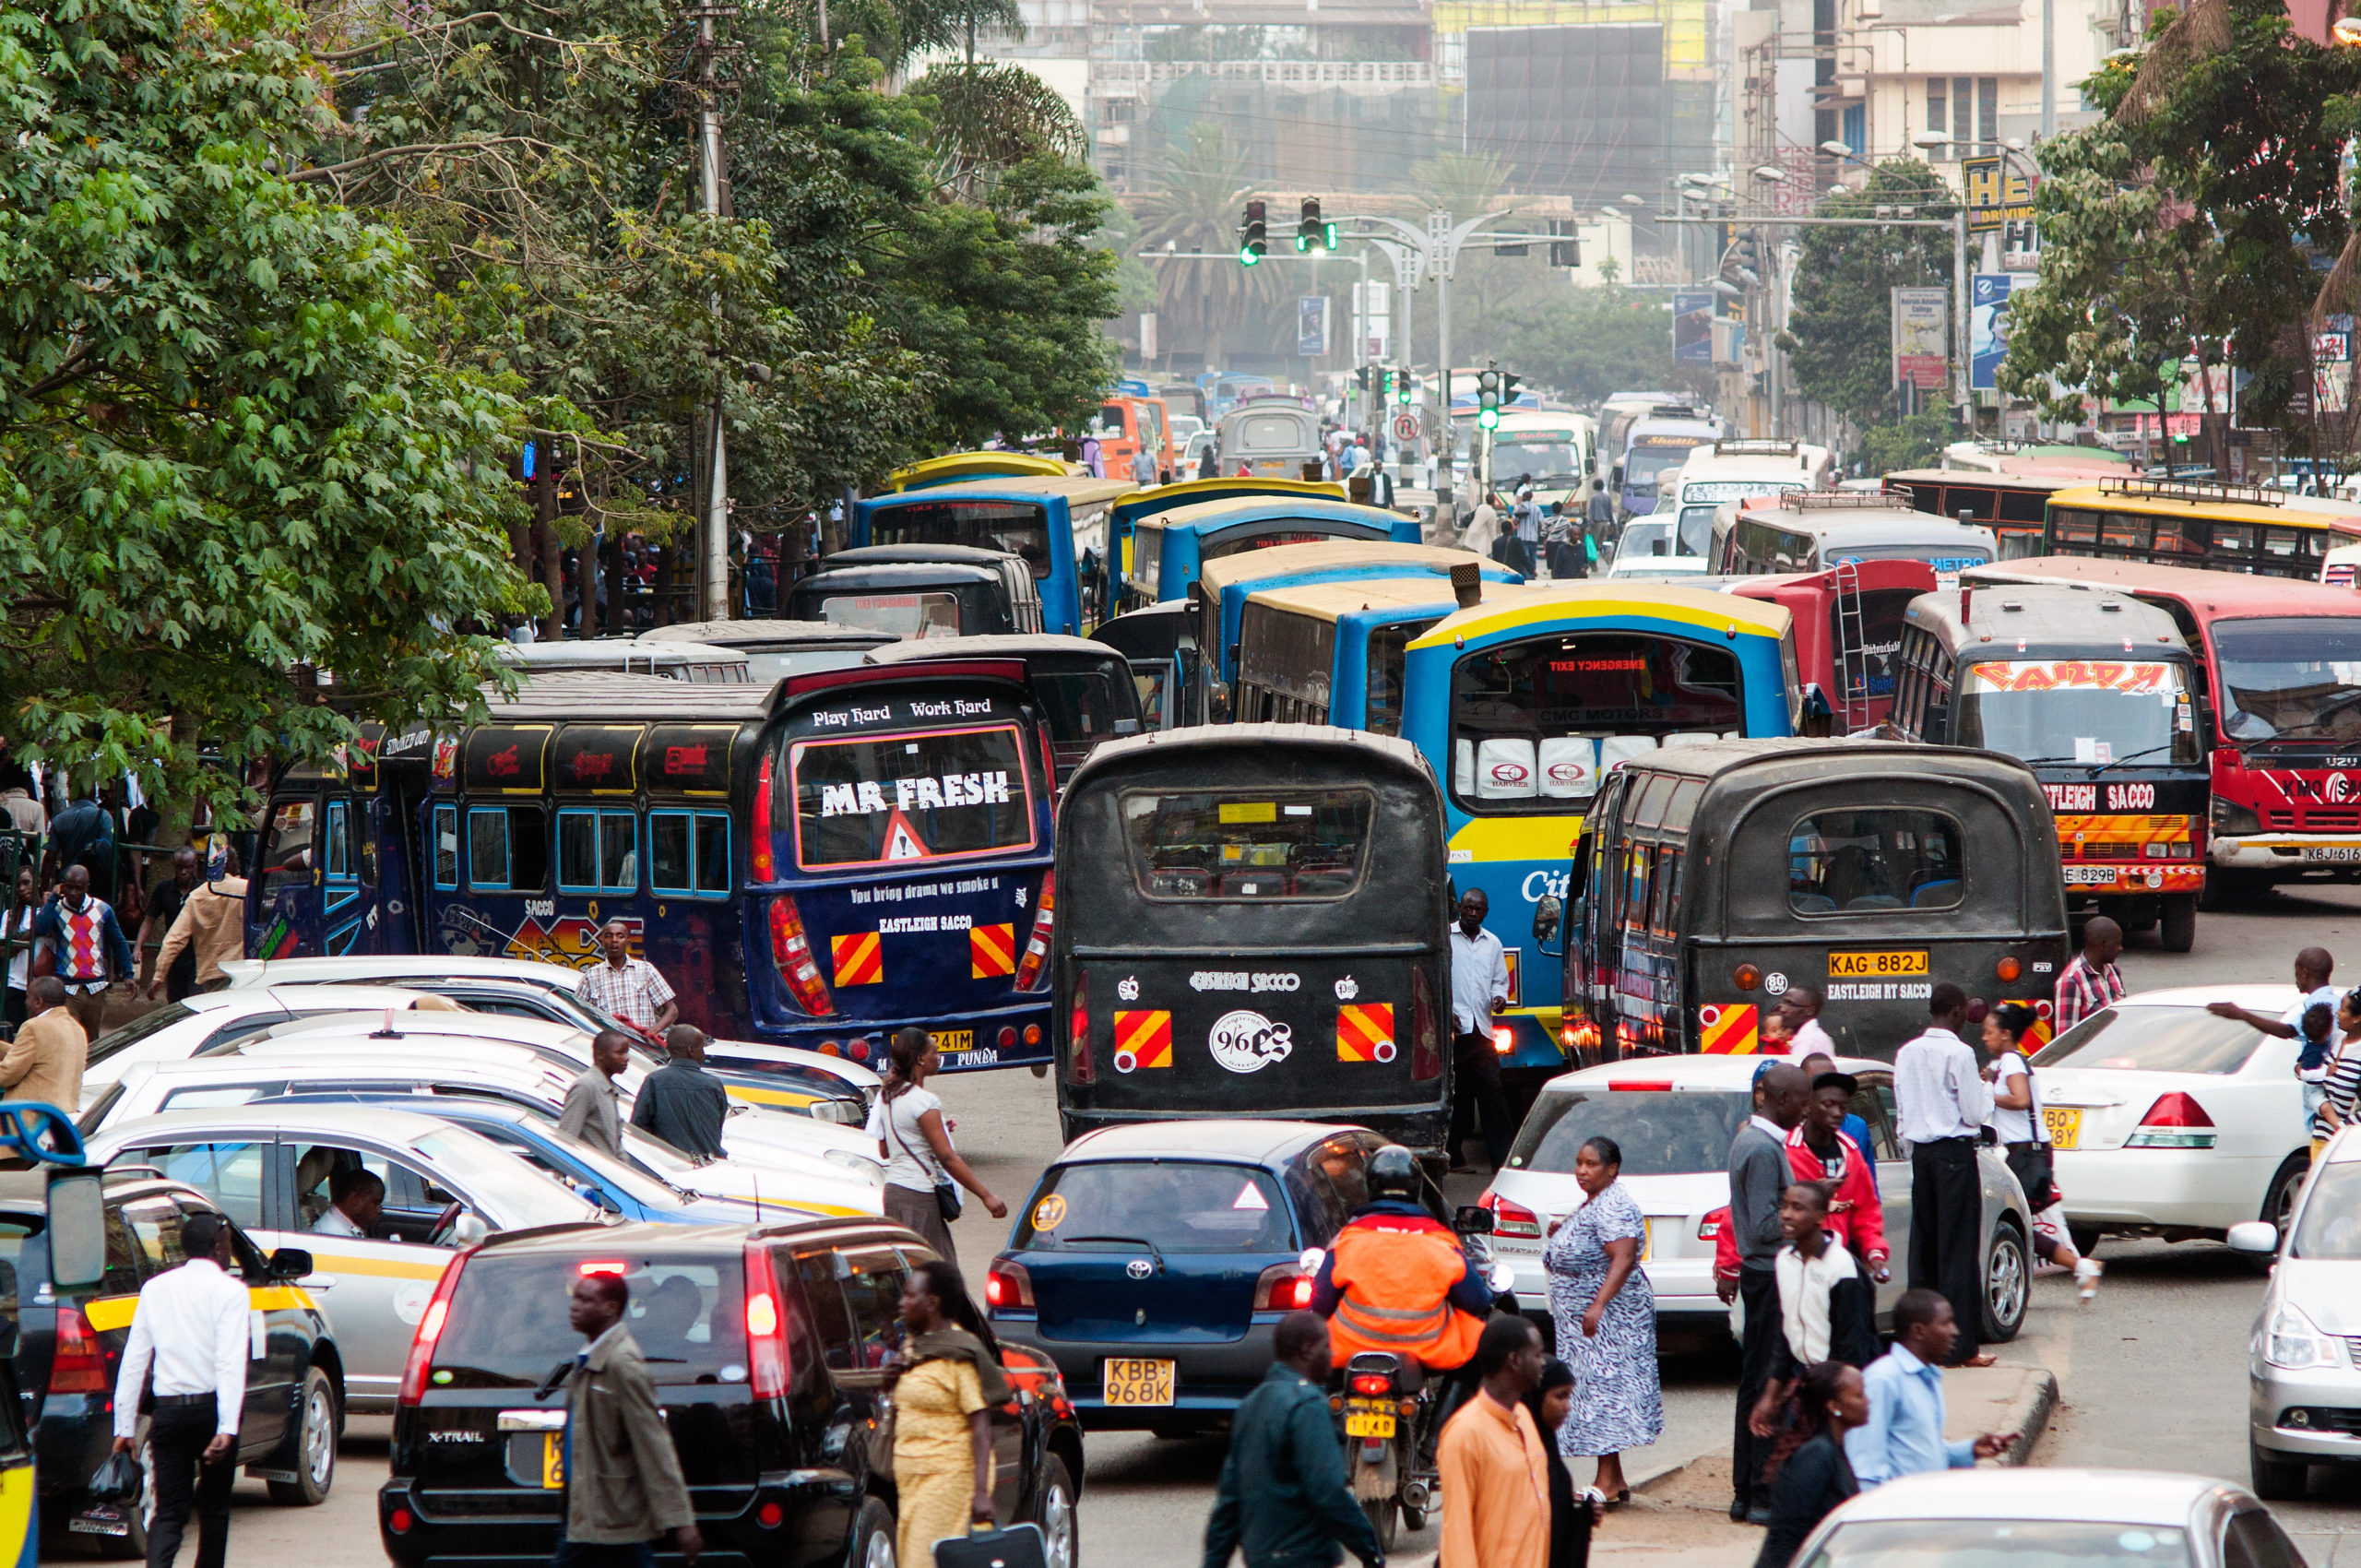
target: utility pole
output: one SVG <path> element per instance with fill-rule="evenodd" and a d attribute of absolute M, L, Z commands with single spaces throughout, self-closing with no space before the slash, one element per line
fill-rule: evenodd
<path fill-rule="evenodd" d="M 699 620 L 729 619 L 727 467 L 723 401 L 726 368 L 717 363 L 710 415 L 710 461 L 706 491 L 701 509 L 698 560 Z M 707 2 L 693 12 L 696 26 L 695 53 L 697 76 L 696 147 L 703 210 L 717 219 L 723 213 L 723 176 L 717 63 L 720 49 L 716 41 L 715 18 L 735 14 L 735 8 Z M 718 294 L 712 300 L 718 318 Z"/>

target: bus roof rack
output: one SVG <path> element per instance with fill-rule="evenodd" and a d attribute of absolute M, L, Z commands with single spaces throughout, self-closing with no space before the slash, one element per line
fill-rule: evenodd
<path fill-rule="evenodd" d="M 1789 491 L 1775 496 L 1776 505 L 1782 509 L 1795 511 L 1893 510 L 1895 497 L 1887 492 L 1813 492 Z"/>
<path fill-rule="evenodd" d="M 2098 480 L 2099 488 L 2106 493 L 2193 502 L 2234 503 L 2278 507 L 2285 505 L 2285 493 L 2270 487 L 2238 484 L 2226 481 L 2106 476 Z"/>

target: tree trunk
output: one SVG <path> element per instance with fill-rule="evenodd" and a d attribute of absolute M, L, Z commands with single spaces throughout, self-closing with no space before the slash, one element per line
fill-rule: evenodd
<path fill-rule="evenodd" d="M 673 614 L 677 557 L 674 541 L 668 540 L 658 547 L 655 574 L 651 624 L 657 627 L 669 624 L 676 618 Z"/>
<path fill-rule="evenodd" d="M 598 601 L 599 573 L 598 558 L 600 533 L 595 529 L 577 552 L 575 578 L 579 604 L 577 635 L 585 640 L 597 636 L 600 629 Z"/>
<path fill-rule="evenodd" d="M 564 579 L 562 545 L 556 529 L 558 507 L 554 473 L 546 459 L 539 465 L 534 490 L 541 580 L 552 605 L 542 623 L 541 639 L 553 642 L 563 636 L 564 614 Z"/>

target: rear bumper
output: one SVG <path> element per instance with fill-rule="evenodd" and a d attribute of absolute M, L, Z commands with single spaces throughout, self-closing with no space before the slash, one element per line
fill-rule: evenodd
<path fill-rule="evenodd" d="M 2107 1151 L 2058 1151 L 2055 1157 L 2056 1180 L 2070 1220 L 2081 1224 L 2183 1228 L 2216 1231 L 2260 1216 L 2264 1189 L 2277 1167 L 2277 1160 L 2225 1160 L 2215 1150 L 2129 1149 Z"/>
<path fill-rule="evenodd" d="M 396 1477 L 379 1490 L 378 1509 L 381 1540 L 390 1562 L 406 1568 L 427 1563 L 549 1563 L 559 1540 L 563 1493 L 504 1489 L 449 1491 L 419 1488 L 410 1478 Z M 785 1560 L 796 1548 L 798 1494 L 784 1484 L 767 1483 L 750 1488 L 693 1489 L 698 1527 L 706 1544 L 698 1562 L 742 1568 Z M 781 1524 L 767 1529 L 757 1524 L 757 1511 L 767 1502 L 781 1505 Z M 397 1532 L 393 1523 L 397 1513 L 409 1515 L 409 1528 Z M 661 1551 L 659 1561 L 678 1561 L 672 1552 Z"/>
<path fill-rule="evenodd" d="M 1045 1338 L 1035 1318 L 995 1315 L 991 1322 L 997 1337 L 1038 1350 L 1056 1362 L 1069 1399 L 1085 1429 L 1098 1431 L 1144 1430 L 1177 1420 L 1225 1420 L 1246 1396 L 1263 1382 L 1274 1359 L 1273 1338 L 1279 1313 L 1257 1313 L 1239 1339 L 1213 1344 L 1175 1344 L 1149 1339 L 1116 1341 Z M 1109 1357 L 1171 1360 L 1176 1362 L 1175 1400 L 1170 1406 L 1108 1406 L 1104 1399 L 1104 1362 Z"/>
<path fill-rule="evenodd" d="M 1045 990 L 1002 1007 L 963 1014 L 947 1014 L 894 1019 L 798 1019 L 792 1022 L 764 1020 L 753 1029 L 759 1041 L 813 1051 L 882 1069 L 892 1034 L 912 1024 L 928 1029 L 941 1042 L 942 1072 L 955 1072 L 1049 1063 L 1052 1059 L 1050 995 Z M 866 1045 L 866 1056 L 855 1051 L 854 1041 Z M 1033 1044 L 1026 1044 L 1027 1028 L 1034 1030 Z"/>

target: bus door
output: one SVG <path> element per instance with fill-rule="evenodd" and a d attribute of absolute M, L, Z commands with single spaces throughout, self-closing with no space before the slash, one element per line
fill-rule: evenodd
<path fill-rule="evenodd" d="M 256 845 L 255 862 L 249 870 L 246 953 L 263 960 L 323 955 L 325 951 L 324 812 L 320 788 L 315 785 L 283 787 L 273 793 Z"/>

